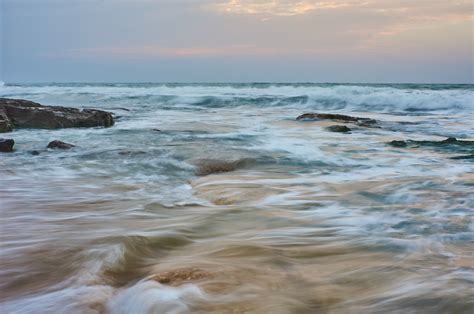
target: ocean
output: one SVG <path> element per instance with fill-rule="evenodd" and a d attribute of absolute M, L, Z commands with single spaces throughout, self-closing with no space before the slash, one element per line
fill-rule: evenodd
<path fill-rule="evenodd" d="M 474 264 L 474 159 L 474 116 L 474 85 L 391 84 L 363 85 L 345 84 L 270 84 L 84 84 L 72 84 L 7 84 L 0 86 L 0 97 L 27 99 L 46 105 L 95 108 L 115 113 L 114 127 L 46 130 L 20 129 L 0 136 L 15 139 L 15 152 L 0 154 L 0 207 L 1 211 L 0 310 L 4 313 L 469 313 L 473 310 Z M 341 114 L 380 120 L 378 128 L 323 120 L 314 121 L 296 120 L 299 115 L 310 112 Z M 69 151 L 45 150 L 48 141 L 60 140 L 77 146 Z M 329 132 L 327 126 L 346 125 L 352 130 L 345 133 Z M 435 142 L 452 137 L 468 144 L 439 145 Z M 221 161 L 235 171 L 213 172 Z M 393 141 L 408 141 L 408 145 L 389 145 Z"/>

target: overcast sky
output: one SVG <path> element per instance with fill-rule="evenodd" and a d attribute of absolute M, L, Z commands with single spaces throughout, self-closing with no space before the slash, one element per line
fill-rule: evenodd
<path fill-rule="evenodd" d="M 255 0 L 1 0 L 1 40 L 2 66 L 0 80 L 8 82 L 215 82 L 257 81 L 290 82 L 398 82 L 473 83 L 473 56 L 474 8 L 471 0 Z"/>

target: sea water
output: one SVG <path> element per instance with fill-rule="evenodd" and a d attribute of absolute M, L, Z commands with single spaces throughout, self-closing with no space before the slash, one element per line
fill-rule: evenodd
<path fill-rule="evenodd" d="M 472 159 L 451 159 L 473 154 L 473 148 L 425 146 L 395 147 L 386 144 L 393 140 L 441 140 L 451 137 L 466 141 L 474 139 L 474 85 L 421 85 L 279 84 L 261 83 L 257 84 L 37 84 L 0 86 L 0 97 L 27 99 L 48 105 L 95 108 L 113 112 L 117 123 L 112 128 L 84 128 L 51 130 L 21 129 L 1 136 L 15 139 L 15 153 L 0 154 L 0 207 L 1 211 L 0 308 L 1 313 L 306 313 L 469 313 L 473 310 L 474 262 L 474 165 Z M 370 128 L 349 124 L 351 133 L 330 133 L 325 127 L 342 123 L 327 121 L 296 121 L 296 117 L 306 112 L 335 113 L 381 120 L 381 128 Z M 245 158 L 255 162 L 234 171 L 199 176 L 200 161 L 229 162 Z M 45 150 L 48 141 L 60 140 L 77 146 L 67 151 Z"/>

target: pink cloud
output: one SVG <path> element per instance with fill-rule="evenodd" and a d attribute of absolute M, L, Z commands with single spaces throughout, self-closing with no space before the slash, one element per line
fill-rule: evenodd
<path fill-rule="evenodd" d="M 72 58 L 95 57 L 114 57 L 137 58 L 178 57 L 176 58 L 199 57 L 239 56 L 280 55 L 290 54 L 296 52 L 289 49 L 271 48 L 259 47 L 255 45 L 236 45 L 216 47 L 165 47 L 153 45 L 129 47 L 119 47 L 113 46 L 103 47 L 85 48 L 71 49 L 66 51 L 60 55 L 61 57 Z M 328 52 L 324 49 L 306 49 L 299 52 L 305 54 L 315 54 Z"/>

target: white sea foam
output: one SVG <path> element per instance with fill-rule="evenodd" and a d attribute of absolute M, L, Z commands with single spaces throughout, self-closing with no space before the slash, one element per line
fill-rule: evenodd
<path fill-rule="evenodd" d="M 107 307 L 111 313 L 120 314 L 136 313 L 137 314 L 160 313 L 168 313 L 173 314 L 186 313 L 190 311 L 189 305 L 194 300 L 203 298 L 204 294 L 197 286 L 189 284 L 178 287 L 166 287 L 154 281 L 141 281 L 135 285 L 122 291 L 110 300 Z"/>
<path fill-rule="evenodd" d="M 32 98 L 36 100 L 56 103 L 60 101 L 71 103 L 86 101 L 90 95 L 99 102 L 115 102 L 125 99 L 131 104 L 138 102 L 148 102 L 158 105 L 165 103 L 176 106 L 182 105 L 219 106 L 246 105 L 261 106 L 283 105 L 316 110 L 327 109 L 388 112 L 406 111 L 410 112 L 425 111 L 455 111 L 474 110 L 474 91 L 473 87 L 459 86 L 445 88 L 441 87 L 430 89 L 423 86 L 407 88 L 402 88 L 396 85 L 390 86 L 350 85 L 270 85 L 263 87 L 248 85 L 148 85 L 91 85 L 83 84 L 74 86 L 64 85 L 48 85 L 34 86 L 30 85 L 14 86 L 6 86 L 0 90 L 0 95 L 6 96 Z"/>
<path fill-rule="evenodd" d="M 117 313 L 182 313 L 211 308 L 220 313 L 222 304 L 241 306 L 242 311 L 264 312 L 263 307 L 296 304 L 302 305 L 327 304 L 311 298 L 319 293 L 330 296 L 339 289 L 345 290 L 341 307 L 359 302 L 370 305 L 380 301 L 379 289 L 391 289 L 391 278 L 402 284 L 412 276 L 419 278 L 419 293 L 429 293 L 432 286 L 445 287 L 458 297 L 455 304 L 467 306 L 467 285 L 454 277 L 455 259 L 460 258 L 458 271 L 463 271 L 473 229 L 472 164 L 469 160 L 449 158 L 471 154 L 469 145 L 404 147 L 392 147 L 386 143 L 394 139 L 443 140 L 446 135 L 472 137 L 472 87 L 463 86 L 404 88 L 397 86 L 297 85 L 78 85 L 2 86 L 0 95 L 35 100 L 45 104 L 132 109 L 115 111 L 118 117 L 113 128 L 42 130 L 19 129 L 9 134 L 15 141 L 16 152 L 0 156 L 0 205 L 4 222 L 0 229 L 3 244 L 0 277 L 6 294 L 0 311 L 8 313 L 82 313 L 92 309 Z M 193 284 L 171 287 L 143 278 L 154 265 L 166 265 L 216 265 L 218 283 L 259 287 L 267 270 L 272 282 L 251 294 L 263 308 L 247 303 L 244 294 L 229 292 L 227 301 L 218 294 L 206 294 Z M 315 110 L 372 117 L 381 121 L 382 128 L 366 128 L 349 125 L 354 130 L 348 134 L 330 133 L 325 128 L 328 123 L 295 121 L 298 114 Z M 253 166 L 233 172 L 197 177 L 193 160 L 201 158 L 231 160 L 248 157 L 257 160 Z M 78 148 L 68 151 L 45 150 L 46 144 L 54 138 L 75 144 Z M 359 284 L 369 287 L 376 283 L 375 289 L 361 298 Z M 386 261 L 369 258 L 372 253 L 389 257 Z M 309 312 L 314 309 L 296 307 L 287 312 Z M 225 271 L 234 266 L 238 277 Z M 394 292 L 393 297 L 402 298 L 404 292 Z M 357 257 L 364 257 L 363 264 L 357 264 Z M 334 283 L 325 291 L 324 282 Z M 304 273 L 304 281 L 296 275 Z M 444 312 L 457 311 L 458 306 Z M 32 156 L 32 149 L 41 154 Z"/>
<path fill-rule="evenodd" d="M 114 289 L 109 286 L 81 286 L 77 287 L 70 287 L 50 292 L 18 298 L 12 301 L 5 302 L 0 304 L 1 313 L 30 314 L 69 313 L 84 313 L 85 308 L 91 311 L 90 307 L 99 304 L 105 304 L 112 295 Z"/>

